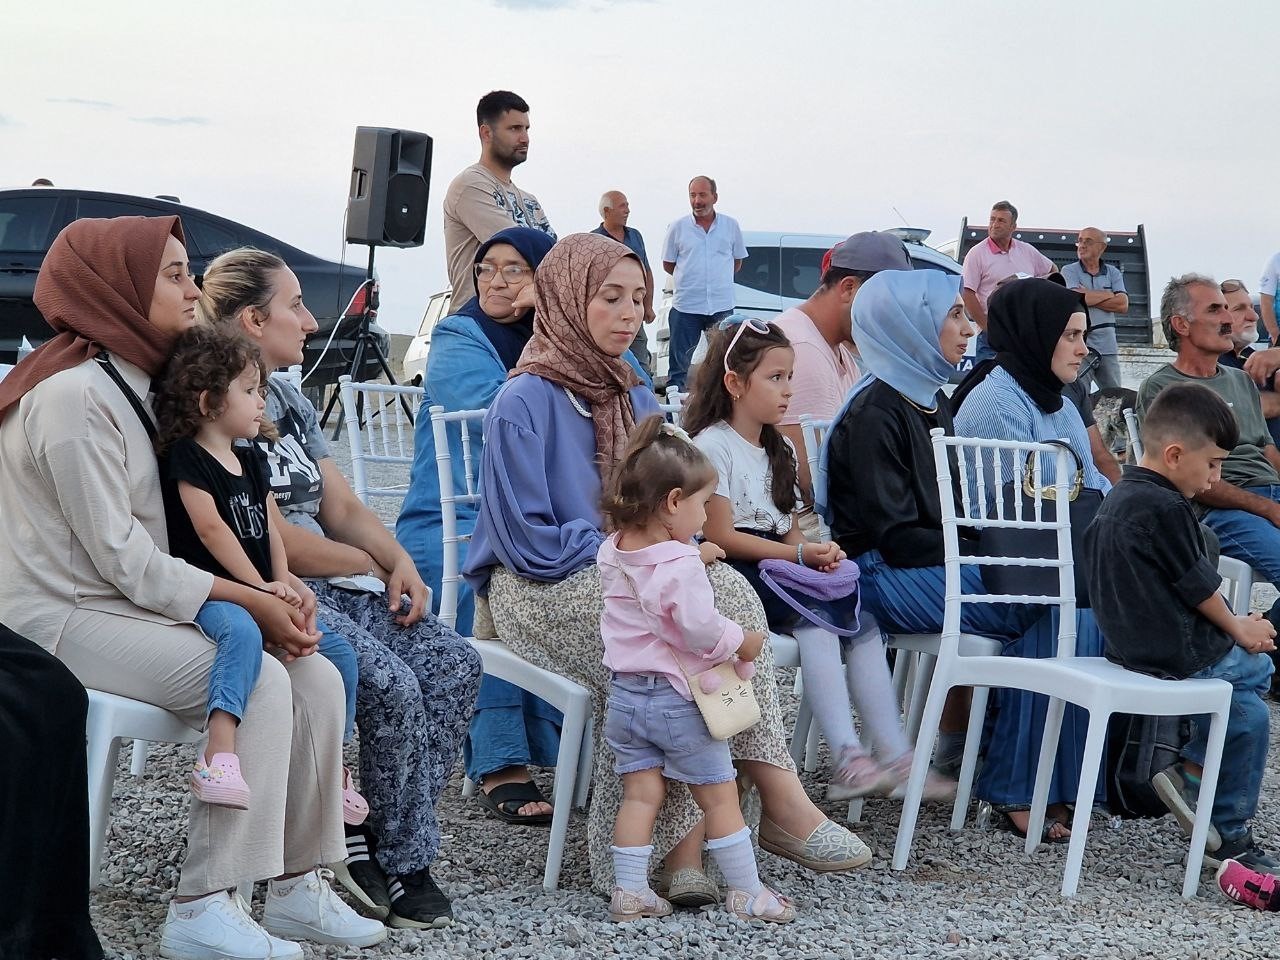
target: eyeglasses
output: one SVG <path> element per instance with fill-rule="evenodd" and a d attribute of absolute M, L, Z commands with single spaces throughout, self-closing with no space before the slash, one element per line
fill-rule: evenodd
<path fill-rule="evenodd" d="M 724 331 L 737 324 L 738 329 L 731 339 L 724 356 L 724 368 L 726 373 L 731 372 L 729 358 L 744 330 L 749 328 L 754 332 L 766 336 L 770 331 L 771 322 L 758 319 L 735 313 L 719 322 L 717 329 Z"/>
<path fill-rule="evenodd" d="M 520 282 L 532 273 L 531 268 L 517 264 L 508 264 L 501 267 L 500 271 L 505 282 L 512 284 Z M 479 280 L 492 281 L 499 271 L 498 267 L 489 263 L 480 263 L 473 267 L 474 276 Z"/>

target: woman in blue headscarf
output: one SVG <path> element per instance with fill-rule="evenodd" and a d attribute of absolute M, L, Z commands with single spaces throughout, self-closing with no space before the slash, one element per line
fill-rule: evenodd
<path fill-rule="evenodd" d="M 425 392 L 415 432 L 415 456 L 408 490 L 396 528 L 396 536 L 414 560 L 421 576 L 432 589 L 435 608 L 438 613 L 442 573 L 443 535 L 434 433 L 427 409 L 438 404 L 448 411 L 487 408 L 517 362 L 533 331 L 533 273 L 555 241 L 540 230 L 514 227 L 499 232 L 477 250 L 473 270 L 476 294 L 455 313 L 440 320 L 432 330 L 424 381 Z M 558 752 L 561 715 L 554 707 L 503 680 L 484 676 L 464 751 L 467 775 L 481 786 L 481 803 L 507 822 L 548 823 L 552 809 L 529 776 L 528 765 L 554 766 Z M 466 491 L 461 431 L 455 427 L 449 432 L 454 491 Z M 456 630 L 464 636 L 471 635 L 474 597 L 464 581 L 459 583 Z M 457 504 L 457 533 L 466 537 L 474 529 L 476 512 L 474 505 Z M 471 462 L 478 465 L 484 440 L 477 424 L 471 430 Z"/>
<path fill-rule="evenodd" d="M 973 332 L 962 308 L 959 278 L 925 270 L 881 272 L 862 285 L 853 306 L 853 332 L 868 373 L 854 388 L 831 430 L 824 454 L 827 516 L 836 539 L 861 568 L 862 602 L 890 633 L 938 633 L 944 610 L 944 555 L 941 513 L 930 429 L 954 433 L 948 398 L 942 391 Z M 1019 731 L 1003 727 L 988 739 L 986 763 L 974 793 L 1008 810 L 1011 827 L 1025 831 L 1044 710 L 1037 725 L 1028 717 Z M 1028 655 L 1056 634 L 1053 611 L 1022 605 L 965 604 L 961 630 L 1004 641 L 1006 655 Z M 1050 801 L 1061 795 L 1074 796 L 1082 743 L 1065 722 Z M 983 593 L 979 568 L 965 565 L 961 575 L 965 592 Z M 1070 835 L 1051 807 L 1044 839 L 1056 842 Z M 954 728 L 962 745 L 965 709 L 956 711 Z M 1029 760 L 1030 779 L 1013 776 Z M 959 486 L 953 488 L 959 505 Z"/>

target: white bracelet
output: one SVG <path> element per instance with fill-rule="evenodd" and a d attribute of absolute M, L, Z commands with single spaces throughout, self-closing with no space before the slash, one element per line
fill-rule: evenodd
<path fill-rule="evenodd" d="M 803 566 L 804 564 L 803 553 L 804 543 L 802 540 L 797 546 L 796 564 Z"/>

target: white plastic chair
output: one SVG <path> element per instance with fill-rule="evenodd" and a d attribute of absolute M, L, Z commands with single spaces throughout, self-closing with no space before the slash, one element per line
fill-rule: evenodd
<path fill-rule="evenodd" d="M 142 759 L 146 757 L 145 746 L 148 741 L 188 744 L 199 742 L 205 734 L 188 726 L 171 713 L 159 707 L 105 692 L 89 689 L 86 729 L 89 806 L 89 837 L 90 887 L 100 884 L 100 867 L 109 826 L 112 795 L 121 741 L 130 738 L 143 746 Z"/>
<path fill-rule="evenodd" d="M 347 428 L 351 457 L 353 490 L 366 507 L 373 498 L 403 499 L 407 492 L 408 476 L 401 485 L 370 487 L 368 479 L 367 464 L 395 465 L 408 468 L 412 466 L 414 450 L 414 424 L 403 408 L 406 404 L 415 414 L 425 393 L 422 387 L 391 385 L 374 382 L 356 382 L 344 374 L 339 380 L 339 391 Z"/>
<path fill-rule="evenodd" d="M 1109 717 L 1116 712 L 1144 715 L 1208 715 L 1212 717 L 1196 816 L 1188 851 L 1182 894 L 1192 898 L 1198 884 L 1221 760 L 1232 686 L 1221 680 L 1167 681 L 1129 671 L 1101 657 L 1075 657 L 1076 608 L 1069 510 L 1062 509 L 1052 522 L 1043 518 L 1043 499 L 1038 481 L 1030 517 L 1015 498 L 1012 516 L 1006 516 L 999 492 L 1003 484 L 1000 451 L 1008 451 L 1019 466 L 1029 453 L 1035 455 L 1035 481 L 1046 458 L 1055 458 L 1054 501 L 1066 505 L 1073 464 L 1066 450 L 1051 445 L 946 436 L 940 428 L 931 431 L 943 517 L 946 599 L 938 662 L 927 697 L 892 862 L 895 871 L 906 868 L 929 763 L 947 693 L 954 686 L 974 687 L 974 700 L 951 827 L 955 831 L 963 826 L 977 758 L 978 740 L 989 687 L 1025 689 L 1050 697 L 1033 796 L 1025 850 L 1031 854 L 1039 844 L 1065 704 L 1073 703 L 1088 711 L 1089 722 L 1062 888 L 1063 896 L 1076 894 Z M 1057 605 L 1060 611 L 1057 654 L 1049 659 L 994 656 L 965 656 L 960 650 L 962 605 L 993 602 Z M 959 547 L 959 527 L 1001 527 L 1055 531 L 1058 555 L 1047 559 L 962 556 Z M 960 570 L 965 565 L 1047 567 L 1057 569 L 1059 588 L 1055 596 L 963 594 Z M 948 450 L 956 451 L 963 515 L 957 515 Z M 984 519 L 988 488 L 994 494 L 995 516 Z M 968 472 L 974 472 L 977 495 L 970 500 Z M 979 451 L 995 452 L 985 465 Z"/>
<path fill-rule="evenodd" d="M 1136 414 L 1133 408 L 1126 407 L 1123 411 L 1129 442 L 1129 462 L 1135 463 L 1142 458 L 1144 450 Z"/>
<path fill-rule="evenodd" d="M 498 640 L 468 639 L 482 656 L 484 672 L 540 697 L 560 710 L 563 716 L 553 791 L 553 812 L 543 884 L 545 890 L 557 889 L 571 807 L 584 807 L 589 784 L 592 744 L 590 694 L 577 682 L 543 669 L 524 660 Z M 443 530 L 442 578 L 439 620 L 452 627 L 456 621 L 460 575 L 459 544 L 470 538 L 457 532 L 457 504 L 478 504 L 480 499 L 475 470 L 477 465 L 471 453 L 471 430 L 478 429 L 486 410 L 445 411 L 441 405 L 429 407 L 436 450 Z M 449 436 L 450 427 L 455 424 L 461 432 L 466 490 L 455 492 Z M 462 796 L 471 796 L 476 785 L 466 778 Z"/>

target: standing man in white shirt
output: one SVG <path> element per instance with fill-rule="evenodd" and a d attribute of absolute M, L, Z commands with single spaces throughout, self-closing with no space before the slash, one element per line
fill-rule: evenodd
<path fill-rule="evenodd" d="M 1276 253 L 1268 262 L 1264 270 L 1259 287 L 1260 314 L 1270 342 L 1274 346 L 1280 346 L 1280 315 L 1277 303 L 1277 288 L 1280 283 L 1280 253 Z"/>
<path fill-rule="evenodd" d="M 674 292 L 668 319 L 670 356 L 668 384 L 684 392 L 690 359 L 701 335 L 710 326 L 728 316 L 734 307 L 734 276 L 748 255 L 737 220 L 714 210 L 718 197 L 715 181 L 708 176 L 697 176 L 690 181 L 688 191 L 692 214 L 673 222 L 667 230 L 662 253 L 664 271 L 674 276 Z"/>
<path fill-rule="evenodd" d="M 449 312 L 454 313 L 474 295 L 473 261 L 479 246 L 501 230 L 514 226 L 538 229 L 557 239 L 546 214 L 535 196 L 517 187 L 512 180 L 512 169 L 527 160 L 529 145 L 529 104 L 514 92 L 500 90 L 489 92 L 477 104 L 478 133 L 482 148 L 481 159 L 459 173 L 449 185 L 443 202 L 445 248 L 448 273 L 453 292 Z"/>

